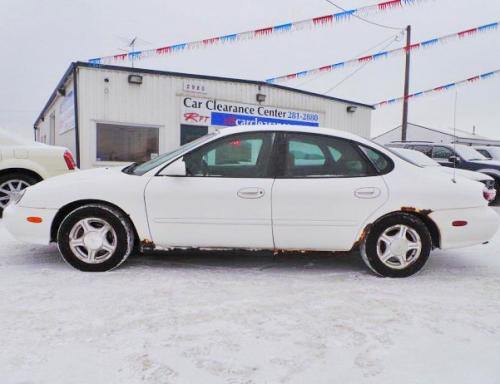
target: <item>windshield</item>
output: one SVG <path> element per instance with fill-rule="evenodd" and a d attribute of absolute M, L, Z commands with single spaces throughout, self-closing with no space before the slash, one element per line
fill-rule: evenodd
<path fill-rule="evenodd" d="M 178 156 L 184 152 L 188 151 L 209 140 L 218 133 L 211 133 L 206 135 L 184 145 L 172 151 L 166 153 L 148 161 L 141 163 L 136 163 L 129 166 L 124 169 L 123 172 L 134 175 L 137 175 L 141 176 L 160 165 Z"/>
<path fill-rule="evenodd" d="M 464 159 L 468 161 L 483 160 L 488 160 L 486 157 L 473 148 L 468 146 L 462 145 L 455 145 L 455 150 L 458 155 Z"/>
<path fill-rule="evenodd" d="M 424 154 L 418 151 L 408 149 L 398 148 L 392 148 L 392 151 L 397 153 L 401 157 L 406 160 L 416 165 L 423 167 L 440 166 L 440 164 L 435 161 Z"/>

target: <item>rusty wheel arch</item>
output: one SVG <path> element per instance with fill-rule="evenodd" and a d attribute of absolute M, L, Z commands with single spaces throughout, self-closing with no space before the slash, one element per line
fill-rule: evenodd
<path fill-rule="evenodd" d="M 353 250 L 358 249 L 365 240 L 368 235 L 373 227 L 386 218 L 391 217 L 396 215 L 405 214 L 414 216 L 420 219 L 426 226 L 430 233 L 432 241 L 432 249 L 439 248 L 441 244 L 441 237 L 439 229 L 436 224 L 429 216 L 433 210 L 419 209 L 412 207 L 402 207 L 401 210 L 388 213 L 382 216 L 373 222 L 368 224 L 364 227 L 362 232 L 355 244 L 354 243 Z"/>

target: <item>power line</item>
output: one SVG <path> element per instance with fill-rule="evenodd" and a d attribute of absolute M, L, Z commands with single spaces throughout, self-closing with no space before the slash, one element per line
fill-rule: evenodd
<path fill-rule="evenodd" d="M 386 25 L 371 21 L 353 13 L 352 16 L 356 18 L 369 24 L 383 28 L 395 30 L 401 30 L 404 28 L 400 27 L 394 27 Z M 344 12 L 348 12 L 345 8 L 341 7 L 332 1 L 330 0 L 325 0 L 325 1 Z"/>
<path fill-rule="evenodd" d="M 368 61 L 354 71 L 339 82 L 322 94 L 327 94 L 339 87 L 343 83 L 351 78 L 367 66 L 370 62 Z M 387 45 L 382 48 L 382 51 L 386 49 L 390 46 L 396 41 L 398 36 L 399 38 L 399 34 L 398 33 Z"/>
<path fill-rule="evenodd" d="M 388 42 L 388 41 L 392 41 L 391 42 L 399 36 L 401 35 L 401 31 L 399 34 L 393 35 L 374 45 L 360 52 L 353 56 L 358 57 L 363 55 Z M 312 78 L 307 79 L 304 81 L 297 84 L 295 85 L 298 87 L 302 86 L 316 79 L 315 77 L 310 77 Z M 350 59 L 353 60 L 355 59 Z"/>

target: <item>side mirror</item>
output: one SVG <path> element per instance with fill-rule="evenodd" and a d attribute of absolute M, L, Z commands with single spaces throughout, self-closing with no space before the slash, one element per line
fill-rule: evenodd
<path fill-rule="evenodd" d="M 454 155 L 452 156 L 450 156 L 448 160 L 450 160 L 448 161 L 455 164 L 460 163 L 461 159 L 458 156 Z"/>
<path fill-rule="evenodd" d="M 170 164 L 164 169 L 162 171 L 160 174 L 162 176 L 178 177 L 187 176 L 187 172 L 186 165 L 182 158 L 181 158 Z"/>

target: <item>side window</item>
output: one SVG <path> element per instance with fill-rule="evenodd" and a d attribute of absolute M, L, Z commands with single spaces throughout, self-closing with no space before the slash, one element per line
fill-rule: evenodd
<path fill-rule="evenodd" d="M 184 156 L 187 170 L 189 176 L 198 177 L 217 177 L 240 178 L 262 178 L 267 176 L 267 170 L 271 151 L 273 134 L 272 132 L 256 132 L 230 136 L 204 146 Z"/>
<path fill-rule="evenodd" d="M 480 149 L 474 148 L 484 156 L 489 159 L 492 159 L 492 155 L 486 150 L 484 149 Z"/>
<path fill-rule="evenodd" d="M 348 141 L 331 137 L 311 134 L 289 134 L 286 141 L 285 168 L 284 177 L 289 178 L 324 177 L 359 177 L 373 175 L 373 169 L 357 149 Z"/>
<path fill-rule="evenodd" d="M 428 157 L 432 157 L 432 148 L 431 146 L 417 145 L 411 145 L 413 146 L 408 146 L 408 149 L 410 149 L 418 151 L 428 156 Z"/>
<path fill-rule="evenodd" d="M 433 159 L 440 160 L 444 160 L 448 161 L 448 160 L 451 156 L 455 156 L 452 150 L 448 148 L 439 146 L 437 146 L 433 148 L 432 157 Z"/>
<path fill-rule="evenodd" d="M 386 174 L 393 170 L 394 166 L 393 162 L 386 156 L 380 152 L 372 148 L 360 145 L 361 150 L 362 150 L 380 174 Z"/>

